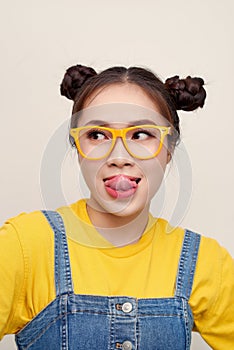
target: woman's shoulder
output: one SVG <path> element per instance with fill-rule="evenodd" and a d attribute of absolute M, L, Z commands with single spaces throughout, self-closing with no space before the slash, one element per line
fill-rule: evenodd
<path fill-rule="evenodd" d="M 44 216 L 41 210 L 38 210 L 27 213 L 25 212 L 20 213 L 17 215 L 13 217 L 8 218 L 5 222 L 4 225 L 11 225 L 16 228 L 20 228 L 23 226 L 24 228 L 29 227 L 34 227 L 40 224 L 43 224 L 45 220 Z"/>
<path fill-rule="evenodd" d="M 229 275 L 233 282 L 234 268 L 234 261 L 232 257 L 227 248 L 223 247 L 216 239 L 198 232 L 195 230 L 189 228 L 175 227 L 171 226 L 166 220 L 160 220 L 160 223 L 163 228 L 163 236 L 166 237 L 165 239 L 171 240 L 172 245 L 176 246 L 176 242 L 181 246 L 180 250 L 182 250 L 183 240 L 184 242 L 186 231 L 191 235 L 196 235 L 199 239 L 199 246 L 197 258 L 197 264 L 195 278 L 195 285 L 202 280 L 205 284 L 212 279 L 216 279 L 216 283 L 219 281 L 221 284 L 222 279 L 225 274 Z"/>
<path fill-rule="evenodd" d="M 24 212 L 17 215 L 6 220 L 2 227 L 0 229 L 2 236 L 14 236 L 21 242 L 27 242 L 36 244 L 36 242 L 45 240 L 50 239 L 50 234 L 51 230 L 49 225 L 41 210 L 37 210 L 32 212 L 26 213 Z"/>
<path fill-rule="evenodd" d="M 222 247 L 222 245 L 215 239 L 209 236 L 205 235 L 190 228 L 186 228 L 179 226 L 172 226 L 168 220 L 162 218 L 158 218 L 155 222 L 155 227 L 158 227 L 158 231 L 160 235 L 162 240 L 170 241 L 172 244 L 176 242 L 182 245 L 185 237 L 186 232 L 187 232 L 193 235 L 197 235 L 200 239 L 199 252 L 199 256 L 206 261 L 211 260 L 217 259 L 217 257 L 223 256 L 230 255 L 226 248 Z"/>

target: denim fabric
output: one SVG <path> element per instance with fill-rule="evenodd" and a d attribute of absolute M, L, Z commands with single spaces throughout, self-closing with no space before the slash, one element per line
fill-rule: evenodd
<path fill-rule="evenodd" d="M 16 342 L 20 350 L 82 350 L 87 349 L 91 350 L 98 349 L 112 350 L 116 349 L 129 350 L 185 350 L 190 349 L 191 335 L 193 324 L 193 316 L 188 301 L 192 287 L 200 241 L 201 236 L 186 229 L 179 264 L 174 298 L 139 299 L 123 296 L 111 297 L 87 295 L 76 295 L 73 291 L 68 249 L 65 231 L 62 219 L 58 213 L 50 211 L 43 211 L 46 217 L 54 231 L 55 237 L 55 275 L 56 299 L 43 310 L 16 335 Z"/>

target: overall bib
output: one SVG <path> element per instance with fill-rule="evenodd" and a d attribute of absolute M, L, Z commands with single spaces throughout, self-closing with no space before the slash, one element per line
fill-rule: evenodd
<path fill-rule="evenodd" d="M 43 211 L 54 232 L 55 244 L 55 276 L 56 298 L 19 332 L 16 336 L 16 342 L 20 350 L 94 350 L 98 349 L 109 350 L 121 349 L 126 350 L 186 350 L 190 349 L 193 320 L 192 312 L 188 302 L 192 287 L 201 236 L 186 229 L 179 263 L 174 297 L 137 299 L 133 297 L 115 296 L 74 295 L 66 234 L 62 218 L 57 212 L 49 211 Z"/>

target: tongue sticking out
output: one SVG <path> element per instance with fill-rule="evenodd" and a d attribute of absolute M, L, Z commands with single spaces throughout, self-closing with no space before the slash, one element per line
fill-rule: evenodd
<path fill-rule="evenodd" d="M 125 175 L 118 175 L 105 180 L 105 186 L 106 190 L 112 197 L 117 198 L 125 198 L 129 197 L 135 193 L 137 189 L 138 185 L 138 181 L 137 178 L 129 177 Z"/>

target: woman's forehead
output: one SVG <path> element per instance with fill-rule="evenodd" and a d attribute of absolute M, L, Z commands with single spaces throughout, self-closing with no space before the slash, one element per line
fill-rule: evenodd
<path fill-rule="evenodd" d="M 99 105 L 114 103 L 128 103 L 133 104 L 140 105 L 149 109 L 158 110 L 156 101 L 145 92 L 142 87 L 133 83 L 126 82 L 122 83 L 114 83 L 102 87 L 93 92 L 85 102 L 84 107 L 91 107 Z"/>
<path fill-rule="evenodd" d="M 134 125 L 149 124 L 161 124 L 163 125 L 168 124 L 168 120 L 161 115 L 158 111 L 143 107 L 139 105 L 127 103 L 108 103 L 110 104 L 105 104 L 86 108 L 76 113 L 72 117 L 72 123 L 73 127 L 78 126 L 83 126 L 88 124 L 97 125 L 101 125 L 117 123 L 122 123 Z"/>

